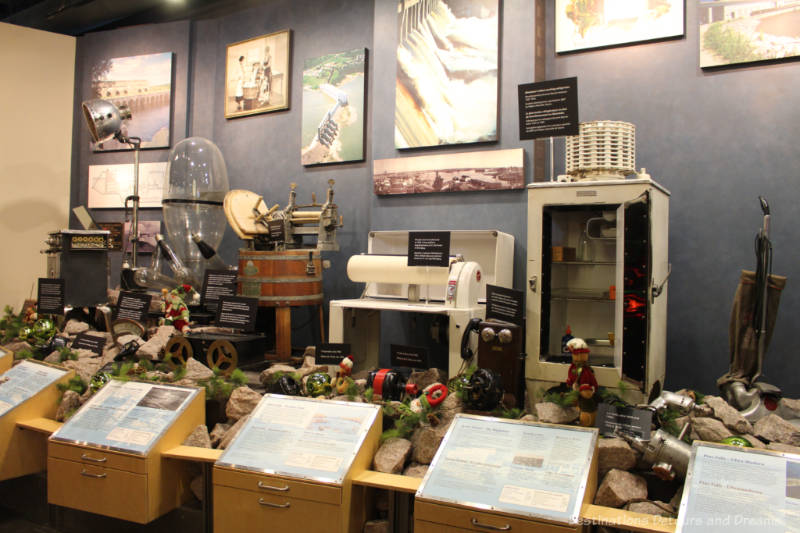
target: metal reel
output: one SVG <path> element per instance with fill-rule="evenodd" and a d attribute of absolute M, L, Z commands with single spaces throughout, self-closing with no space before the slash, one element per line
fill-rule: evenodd
<path fill-rule="evenodd" d="M 238 360 L 238 353 L 235 347 L 230 341 L 223 339 L 218 339 L 213 342 L 207 350 L 206 359 L 209 368 L 217 367 L 224 376 L 229 376 L 237 366 Z"/>
<path fill-rule="evenodd" d="M 189 341 L 183 335 L 176 335 L 171 337 L 165 348 L 165 358 L 173 369 L 183 365 L 185 367 L 188 360 L 193 357 L 193 350 Z"/>

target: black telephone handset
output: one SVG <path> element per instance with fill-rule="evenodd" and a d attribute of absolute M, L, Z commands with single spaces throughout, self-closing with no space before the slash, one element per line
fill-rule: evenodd
<path fill-rule="evenodd" d="M 462 336 L 461 345 L 461 358 L 465 360 L 469 360 L 473 358 L 473 351 L 469 348 L 470 340 L 470 332 L 479 332 L 479 327 L 482 321 L 482 318 L 472 318 L 468 323 Z"/>

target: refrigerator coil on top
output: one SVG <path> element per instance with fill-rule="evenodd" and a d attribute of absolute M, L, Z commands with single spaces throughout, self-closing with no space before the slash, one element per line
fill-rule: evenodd
<path fill-rule="evenodd" d="M 578 136 L 566 137 L 566 170 L 569 177 L 576 181 L 585 180 L 596 180 L 625 179 L 626 176 L 635 172 L 636 165 L 635 156 L 635 127 L 632 123 L 617 121 L 596 121 L 580 123 Z"/>

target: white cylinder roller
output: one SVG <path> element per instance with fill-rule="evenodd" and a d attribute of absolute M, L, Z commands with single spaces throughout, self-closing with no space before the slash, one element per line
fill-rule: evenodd
<path fill-rule="evenodd" d="M 347 274 L 350 280 L 355 282 L 394 283 L 425 285 L 446 285 L 448 281 L 449 267 L 435 267 L 407 266 L 408 256 L 371 255 L 354 255 L 349 260 L 347 266 Z"/>

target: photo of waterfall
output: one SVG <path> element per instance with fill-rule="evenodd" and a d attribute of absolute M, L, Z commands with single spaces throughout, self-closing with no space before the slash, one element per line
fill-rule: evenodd
<path fill-rule="evenodd" d="M 396 103 L 395 110 L 395 146 L 399 149 L 497 141 L 499 0 L 400 0 L 398 12 L 399 40 L 397 52 Z"/>

